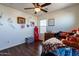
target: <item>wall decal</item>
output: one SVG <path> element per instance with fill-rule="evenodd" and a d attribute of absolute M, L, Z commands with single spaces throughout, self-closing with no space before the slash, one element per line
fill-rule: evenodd
<path fill-rule="evenodd" d="M 0 20 L 2 18 L 3 14 L 3 12 L 1 12 L 0 15 Z"/>
<path fill-rule="evenodd" d="M 10 23 L 14 23 L 13 22 L 11 18 L 8 18 L 8 22 Z"/>
<path fill-rule="evenodd" d="M 10 16 L 7 21 L 9 26 L 14 29 L 15 29 L 15 26 L 12 24 L 13 22 Z"/>
<path fill-rule="evenodd" d="M 11 28 L 15 29 L 15 26 L 12 24 L 10 24 Z"/>
<path fill-rule="evenodd" d="M 22 29 L 25 28 L 25 24 L 21 24 L 21 27 Z"/>
<path fill-rule="evenodd" d="M 28 27 L 29 27 L 29 24 L 25 25 Z"/>
<path fill-rule="evenodd" d="M 3 25 L 0 21 L 0 26 L 2 26 Z"/>

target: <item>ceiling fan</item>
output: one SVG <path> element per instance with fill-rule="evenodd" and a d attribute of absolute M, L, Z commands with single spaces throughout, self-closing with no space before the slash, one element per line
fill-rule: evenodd
<path fill-rule="evenodd" d="M 42 7 L 45 7 L 51 4 L 52 3 L 46 3 L 41 5 L 38 3 L 31 3 L 35 6 L 34 7 L 28 8 L 24 8 L 24 10 L 30 9 L 34 9 L 35 10 L 35 14 L 36 14 L 41 11 L 45 12 L 45 13 L 49 12 Z"/>

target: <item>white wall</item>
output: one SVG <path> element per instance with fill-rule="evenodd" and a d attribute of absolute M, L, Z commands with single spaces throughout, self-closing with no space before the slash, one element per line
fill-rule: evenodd
<path fill-rule="evenodd" d="M 1 15 L 3 15 L 1 19 L 0 17 L 0 23 L 4 25 L 0 25 L 0 50 L 7 49 L 5 48 L 13 47 L 14 46 L 25 42 L 25 37 L 33 36 L 33 27 L 31 27 L 27 28 L 26 25 L 24 29 L 21 28 L 19 24 L 17 24 L 17 17 L 20 16 L 27 18 L 26 19 L 26 24 L 27 24 L 31 21 L 35 21 L 36 22 L 35 17 L 32 15 L 30 15 L 15 9 L 1 5 L 0 6 L 0 15 L 2 11 L 3 14 Z M 8 20 L 8 18 L 12 18 L 10 19 L 14 22 L 13 23 L 9 23 Z M 34 23 L 36 24 L 38 23 Z M 14 26 L 14 27 L 13 28 L 13 26 Z"/>
<path fill-rule="evenodd" d="M 79 27 L 79 5 L 74 5 L 76 6 L 66 8 L 52 12 L 53 13 L 48 13 L 50 14 L 43 16 L 46 17 L 48 19 L 53 19 L 54 17 L 55 21 L 55 25 L 52 30 L 53 32 L 64 31 L 71 31 L 71 30 Z"/>

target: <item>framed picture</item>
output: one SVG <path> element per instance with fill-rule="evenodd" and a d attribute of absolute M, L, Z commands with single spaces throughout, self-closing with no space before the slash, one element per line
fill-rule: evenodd
<path fill-rule="evenodd" d="M 17 23 L 20 24 L 25 24 L 26 22 L 24 17 L 17 17 Z"/>
<path fill-rule="evenodd" d="M 54 26 L 55 24 L 55 19 L 49 19 L 48 22 L 48 26 Z"/>
<path fill-rule="evenodd" d="M 36 24 L 32 21 L 31 20 L 30 24 L 32 27 Z"/>

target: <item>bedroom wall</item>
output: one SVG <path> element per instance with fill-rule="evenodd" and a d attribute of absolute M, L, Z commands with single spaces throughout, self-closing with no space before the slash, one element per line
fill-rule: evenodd
<path fill-rule="evenodd" d="M 50 13 L 49 14 L 44 16 L 45 17 L 48 19 L 53 19 L 54 17 L 55 21 L 55 27 L 54 25 L 53 29 L 49 29 L 53 31 L 52 32 L 65 31 L 72 31 L 70 30 L 75 29 L 79 27 L 79 5 L 75 5 L 71 7 L 65 8 L 58 10 L 55 11 Z"/>
<path fill-rule="evenodd" d="M 19 44 L 21 44 L 25 42 L 25 38 L 28 37 L 33 36 L 33 27 L 29 27 L 27 28 L 25 24 L 25 28 L 22 29 L 20 25 L 18 23 L 17 25 L 17 20 L 16 20 L 18 16 L 21 16 L 26 18 L 26 23 L 27 25 L 30 21 L 34 21 L 36 26 L 37 24 L 36 18 L 32 15 L 27 14 L 18 10 L 5 6 L 0 4 L 0 15 L 2 15 L 2 17 L 0 17 L 0 50 L 1 50 L 11 47 L 15 46 Z M 11 20 L 8 20 L 9 19 Z"/>

